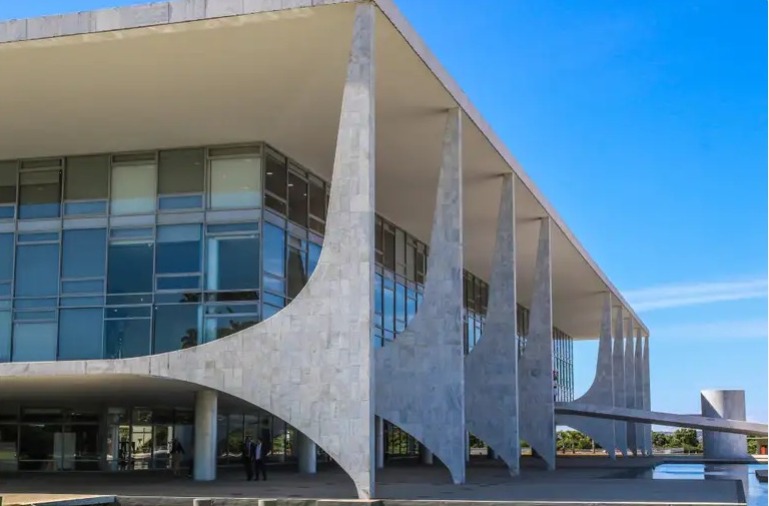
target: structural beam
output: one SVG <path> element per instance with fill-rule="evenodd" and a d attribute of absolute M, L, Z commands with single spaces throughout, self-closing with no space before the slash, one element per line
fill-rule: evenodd
<path fill-rule="evenodd" d="M 624 359 L 625 383 L 626 407 L 632 409 L 636 409 L 635 398 L 635 380 L 634 349 L 634 322 L 631 316 L 626 319 Z M 633 421 L 627 423 L 627 439 L 626 444 L 629 451 L 635 456 L 637 456 L 636 431 L 636 425 Z"/>
<path fill-rule="evenodd" d="M 644 372 L 643 395 L 643 406 L 645 410 L 650 411 L 651 407 L 650 400 L 650 363 L 649 336 L 645 335 L 643 339 L 643 368 Z M 650 424 L 646 423 L 644 426 L 644 444 L 647 456 L 652 456 L 653 454 L 652 429 Z"/>
<path fill-rule="evenodd" d="M 642 331 L 640 327 L 637 327 L 635 333 L 634 367 L 635 381 L 635 395 L 636 403 L 635 408 L 640 409 L 649 409 L 644 404 L 644 378 L 643 355 L 643 346 Z M 636 443 L 639 455 L 647 455 L 647 450 L 645 438 L 645 425 L 640 423 L 635 423 Z"/>
<path fill-rule="evenodd" d="M 520 470 L 520 445 L 518 413 L 518 348 L 517 325 L 515 221 L 515 177 L 511 174 L 503 176 L 497 227 L 496 243 L 489 286 L 489 296 L 486 323 L 482 337 L 465 359 L 466 379 L 467 425 L 470 432 L 485 442 L 506 464 L 511 475 L 516 476 Z"/>
<path fill-rule="evenodd" d="M 535 269 L 534 288 L 529 316 L 529 332 L 527 336 L 525 348 L 519 363 L 520 413 L 520 435 L 540 456 L 545 462 L 549 470 L 555 470 L 555 423 L 553 385 L 553 343 L 551 225 L 550 218 L 542 218 L 540 224 L 539 238 Z"/>

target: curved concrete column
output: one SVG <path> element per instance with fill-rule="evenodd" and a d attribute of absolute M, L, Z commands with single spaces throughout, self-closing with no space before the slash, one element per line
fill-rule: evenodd
<path fill-rule="evenodd" d="M 375 197 L 374 114 L 374 5 L 367 3 L 356 6 L 351 50 L 344 89 L 327 219 L 327 231 L 318 264 L 307 284 L 291 304 L 266 321 L 217 341 L 170 353 L 129 359 L 36 363 L 0 363 L 0 376 L 121 375 L 153 376 L 183 381 L 226 393 L 260 407 L 281 418 L 321 446 L 352 479 L 361 498 L 368 498 L 374 495 L 373 381 L 371 336 L 373 303 Z"/>
<path fill-rule="evenodd" d="M 495 250 L 489 286 L 489 297 L 486 323 L 482 337 L 465 359 L 466 375 L 466 413 L 468 430 L 487 444 L 507 465 L 511 475 L 516 476 L 520 470 L 520 441 L 518 425 L 518 351 L 516 290 L 514 176 L 510 174 L 503 177 Z"/>
<path fill-rule="evenodd" d="M 316 474 L 317 470 L 317 451 L 316 444 L 309 438 L 300 432 L 296 432 L 297 438 L 298 468 L 300 473 L 305 474 Z"/>
<path fill-rule="evenodd" d="M 613 362 L 614 406 L 619 407 L 626 407 L 625 388 L 624 342 L 623 311 L 622 305 L 615 308 L 613 350 L 612 354 Z M 621 421 L 615 421 L 615 449 L 619 449 L 623 456 L 627 457 L 627 422 Z"/>
<path fill-rule="evenodd" d="M 649 411 L 651 410 L 650 398 L 650 366 L 649 343 L 649 336 L 645 335 L 643 339 L 643 369 L 644 373 L 643 380 L 643 406 L 644 410 Z M 653 456 L 652 429 L 651 424 L 644 424 L 644 444 L 647 456 Z"/>
<path fill-rule="evenodd" d="M 423 300 L 416 314 L 405 331 L 399 334 L 395 340 L 376 350 L 376 414 L 401 428 L 430 450 L 449 469 L 454 483 L 463 483 L 465 479 L 465 433 L 463 322 L 463 287 L 461 110 L 449 110 L 443 142 L 443 153 L 438 185 Z"/>
<path fill-rule="evenodd" d="M 634 323 L 632 317 L 626 319 L 625 343 L 624 356 L 626 407 L 633 409 L 636 407 L 635 402 L 635 376 L 634 353 Z M 636 425 L 633 421 L 626 424 L 627 438 L 626 445 L 628 449 L 634 456 L 638 455 L 636 440 Z"/>
<path fill-rule="evenodd" d="M 585 394 L 573 403 L 612 406 L 614 402 L 613 389 L 612 356 L 612 295 L 608 291 L 604 296 L 604 301 L 599 338 L 599 343 L 596 373 L 592 384 Z M 617 456 L 613 450 L 615 444 L 615 425 L 613 420 L 601 419 L 568 415 L 558 415 L 558 423 L 571 427 L 585 434 L 606 450 L 610 459 L 615 460 Z"/>
<path fill-rule="evenodd" d="M 745 390 L 702 390 L 701 395 L 701 412 L 702 416 L 713 418 L 720 418 L 744 421 L 746 417 Z M 740 459 L 748 457 L 747 448 L 747 436 L 738 434 L 732 434 L 703 430 L 703 450 L 705 459 Z"/>
<path fill-rule="evenodd" d="M 637 326 L 636 333 L 634 356 L 635 392 L 635 405 L 636 409 L 648 409 L 644 404 L 644 379 L 643 356 L 643 341 L 641 328 Z M 639 455 L 647 455 L 647 450 L 645 438 L 645 424 L 639 423 L 635 423 L 636 443 Z"/>
<path fill-rule="evenodd" d="M 530 311 L 529 331 L 525 348 L 519 362 L 520 374 L 519 380 L 520 396 L 520 435 L 544 460 L 549 470 L 555 470 L 555 423 L 553 387 L 553 346 L 551 228 L 550 219 L 546 217 L 541 220 L 534 280 L 534 289 Z"/>

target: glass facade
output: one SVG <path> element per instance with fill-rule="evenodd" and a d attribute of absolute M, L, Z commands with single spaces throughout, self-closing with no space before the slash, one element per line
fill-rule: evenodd
<path fill-rule="evenodd" d="M 302 290 L 318 262 L 325 228 L 328 184 L 264 142 L 247 145 L 225 146 L 0 162 L 0 361 L 64 360 L 131 357 L 176 350 L 224 337 L 276 314 Z M 383 346 L 405 329 L 421 303 L 427 266 L 428 246 L 378 215 L 376 222 L 375 322 L 373 336 L 375 346 Z M 464 347 L 468 354 L 483 335 L 488 301 L 488 284 L 466 270 L 464 277 Z M 559 396 L 571 396 L 571 338 L 555 328 L 555 350 Z M 521 350 L 528 332 L 528 311 L 520 305 L 518 317 Z"/>

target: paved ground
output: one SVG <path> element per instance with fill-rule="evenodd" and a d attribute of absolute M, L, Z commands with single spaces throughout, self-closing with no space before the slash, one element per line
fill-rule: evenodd
<path fill-rule="evenodd" d="M 511 479 L 503 466 L 492 462 L 476 463 L 468 469 L 468 483 L 460 486 L 451 485 L 447 470 L 439 466 L 421 466 L 410 464 L 392 465 L 378 473 L 378 497 L 396 499 L 587 501 L 702 502 L 736 503 L 736 490 L 733 482 L 642 479 L 652 459 L 630 459 L 613 465 L 606 459 L 576 457 L 564 459 L 556 473 L 526 466 L 519 478 Z M 175 478 L 163 472 L 140 472 L 117 474 L 21 474 L 0 476 L 0 492 L 6 496 L 5 504 L 36 502 L 24 496 L 45 494 L 194 497 L 315 498 L 353 498 L 355 494 L 352 482 L 339 469 L 322 467 L 317 475 L 299 475 L 291 469 L 271 469 L 268 481 L 246 482 L 239 469 L 221 470 L 216 482 L 195 482 L 182 478 Z"/>

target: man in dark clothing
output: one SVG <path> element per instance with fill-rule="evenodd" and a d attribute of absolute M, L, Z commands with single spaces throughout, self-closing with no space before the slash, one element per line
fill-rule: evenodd
<path fill-rule="evenodd" d="M 264 460 L 266 456 L 266 448 L 261 439 L 257 438 L 253 451 L 254 469 L 255 480 L 258 481 L 260 472 L 263 480 L 267 480 L 266 473 L 266 469 Z"/>
<path fill-rule="evenodd" d="M 254 467 L 253 458 L 255 447 L 254 443 L 251 441 L 251 437 L 247 436 L 244 441 L 241 449 L 242 453 L 242 460 L 246 473 L 247 481 L 251 481 L 253 479 Z"/>

